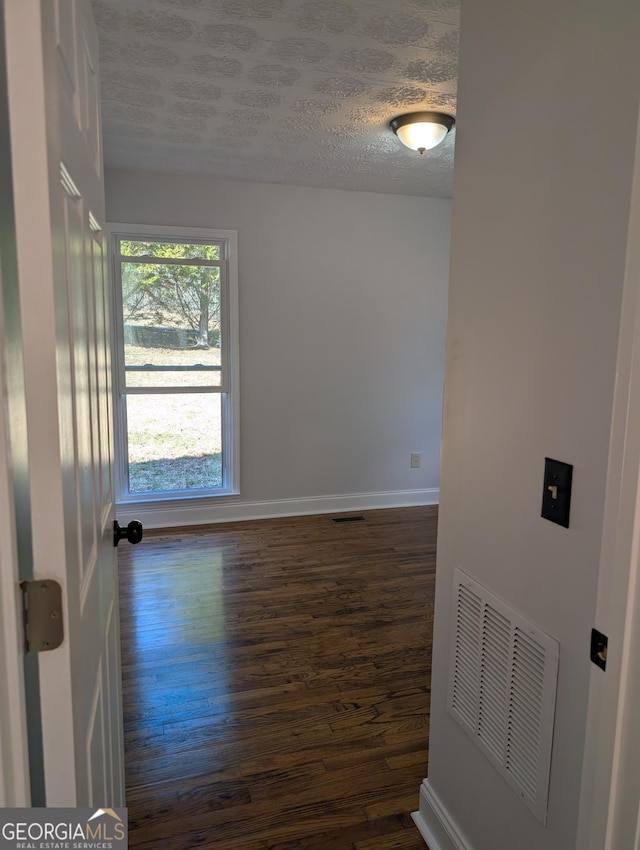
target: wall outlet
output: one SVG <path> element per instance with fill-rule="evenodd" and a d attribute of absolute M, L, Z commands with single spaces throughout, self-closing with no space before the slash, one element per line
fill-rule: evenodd
<path fill-rule="evenodd" d="M 411 452 L 410 467 L 413 468 L 420 468 L 421 464 L 421 453 L 417 452 Z"/>

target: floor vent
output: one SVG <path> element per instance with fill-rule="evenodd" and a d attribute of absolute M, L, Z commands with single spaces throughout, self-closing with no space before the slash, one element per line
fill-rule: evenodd
<path fill-rule="evenodd" d="M 540 630 L 460 570 L 454 570 L 453 633 L 448 699 L 448 709 L 542 823 L 546 824 L 549 779 L 556 695 L 559 646 L 555 640 Z"/>
<path fill-rule="evenodd" d="M 361 516 L 341 516 L 337 517 L 333 517 L 331 522 L 338 523 L 362 522 L 366 522 L 365 517 Z"/>

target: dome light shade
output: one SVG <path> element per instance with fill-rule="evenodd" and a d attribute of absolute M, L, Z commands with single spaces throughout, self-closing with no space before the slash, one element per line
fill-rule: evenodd
<path fill-rule="evenodd" d="M 451 116 L 436 112 L 415 112 L 403 115 L 393 119 L 389 125 L 404 145 L 422 154 L 426 151 L 439 145 L 454 125 L 456 120 Z"/>

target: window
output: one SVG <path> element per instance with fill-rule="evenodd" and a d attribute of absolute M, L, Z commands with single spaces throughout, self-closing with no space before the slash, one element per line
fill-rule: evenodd
<path fill-rule="evenodd" d="M 115 225 L 111 227 L 115 289 L 115 323 L 116 467 L 118 502 L 228 495 L 238 493 L 238 413 L 237 408 L 238 384 L 236 232 L 154 228 Z"/>

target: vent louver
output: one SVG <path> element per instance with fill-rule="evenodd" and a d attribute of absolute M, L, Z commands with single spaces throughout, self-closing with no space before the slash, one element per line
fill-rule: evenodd
<path fill-rule="evenodd" d="M 520 615 L 460 570 L 454 570 L 454 625 L 448 701 L 448 709 L 543 824 L 546 820 L 559 650 L 555 640 L 528 622 Z"/>

